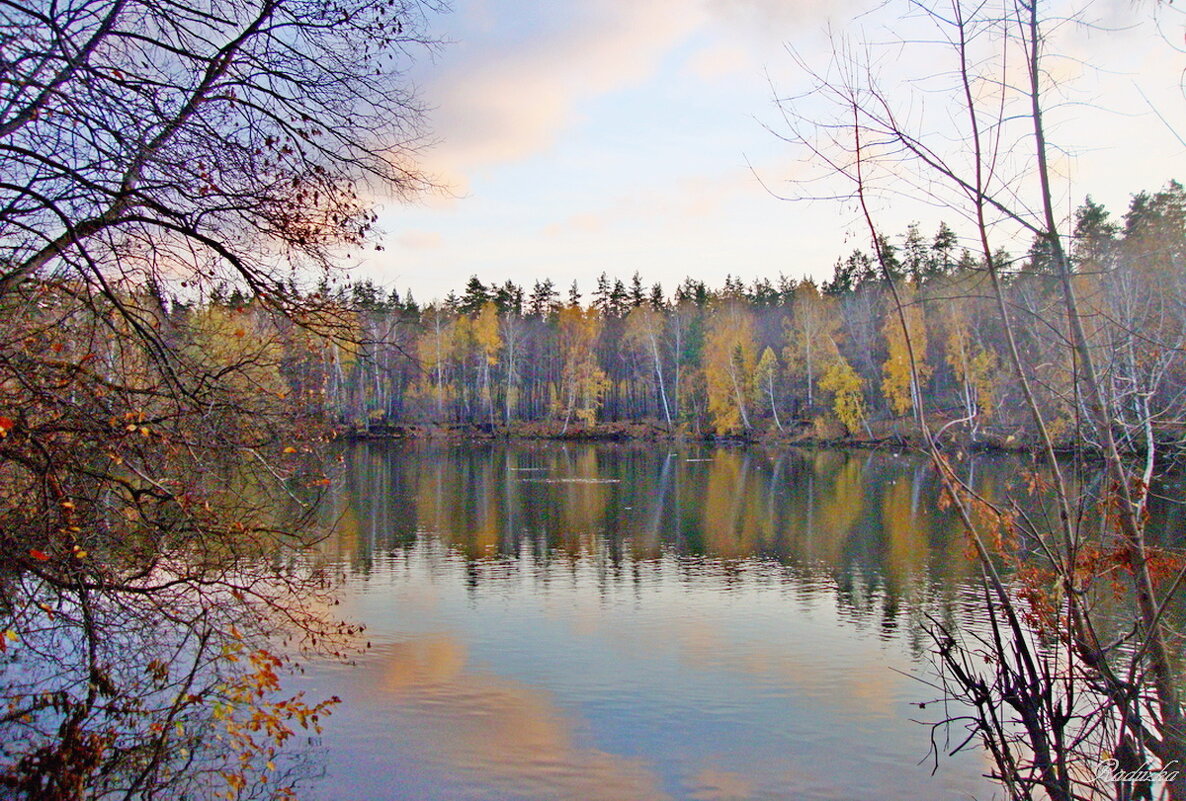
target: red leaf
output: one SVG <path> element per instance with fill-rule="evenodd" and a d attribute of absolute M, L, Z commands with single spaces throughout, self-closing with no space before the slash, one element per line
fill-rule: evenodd
<path fill-rule="evenodd" d="M 4 416 L 0 416 L 0 437 L 6 436 L 9 430 L 10 430 L 15 426 L 15 422 L 10 418 Z"/>
<path fill-rule="evenodd" d="M 44 552 L 40 550 L 36 549 L 31 549 L 28 555 L 35 559 L 42 561 L 48 561 L 50 557 Z"/>

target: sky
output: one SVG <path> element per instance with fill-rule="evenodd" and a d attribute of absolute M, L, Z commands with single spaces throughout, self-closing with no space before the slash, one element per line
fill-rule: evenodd
<path fill-rule="evenodd" d="M 794 98 L 793 111 L 809 117 L 833 113 L 810 89 L 809 69 L 825 71 L 837 39 L 872 42 L 892 100 L 941 135 L 941 108 L 927 107 L 927 86 L 908 82 L 918 76 L 942 77 L 941 53 L 924 42 L 933 35 L 908 16 L 906 2 L 779 0 L 455 0 L 451 12 L 430 18 L 430 33 L 445 43 L 432 59 L 420 58 L 410 74 L 429 110 L 432 144 L 423 151 L 423 166 L 444 189 L 408 203 L 384 202 L 380 215 L 385 247 L 359 264 L 353 273 L 427 301 L 461 290 L 472 275 L 489 284 L 512 280 L 529 290 L 534 282 L 548 277 L 563 293 L 575 279 L 587 300 L 599 273 L 627 280 L 637 271 L 647 285 L 660 281 L 668 295 L 686 275 L 719 287 L 727 275 L 827 279 L 836 260 L 869 239 L 852 203 L 786 198 L 828 191 L 799 183 L 820 167 L 783 139 L 789 131 L 775 98 Z M 1094 26 L 1062 25 L 1054 33 L 1060 58 L 1049 62 L 1059 82 L 1059 102 L 1051 112 L 1060 200 L 1066 214 L 1088 194 L 1120 216 L 1132 193 L 1185 179 L 1186 100 L 1181 90 L 1185 19 L 1172 7 L 1115 0 L 1090 5 L 1084 18 Z M 912 221 L 929 237 L 943 218 L 962 233 L 959 216 L 900 194 L 878 207 L 888 231 L 899 234 Z"/>

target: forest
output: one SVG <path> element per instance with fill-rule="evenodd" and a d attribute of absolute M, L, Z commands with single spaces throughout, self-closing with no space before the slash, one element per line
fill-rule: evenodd
<path fill-rule="evenodd" d="M 270 363 L 270 391 L 288 397 L 305 414 L 321 416 L 353 431 L 407 425 L 467 424 L 488 430 L 565 432 L 603 422 L 636 422 L 692 436 L 726 435 L 876 438 L 908 428 L 914 408 L 924 404 L 938 423 L 974 442 L 1022 445 L 1034 437 L 1006 351 L 1007 343 L 982 262 L 963 247 L 958 232 L 942 222 L 931 236 L 915 225 L 878 243 L 904 298 L 910 337 L 920 352 L 916 383 L 910 372 L 903 333 L 875 255 L 859 249 L 836 261 L 829 281 L 760 276 L 749 283 L 730 276 L 720 288 L 688 277 L 671 292 L 636 273 L 627 281 L 602 273 L 586 296 L 576 283 L 565 289 L 544 278 L 529 287 L 473 276 L 461 291 L 425 305 L 367 280 L 321 287 L 309 298 L 337 335 L 311 336 L 222 284 L 201 303 L 159 301 L 221 347 L 257 348 L 258 364 Z M 1076 286 L 1089 311 L 1091 346 L 1100 353 L 1122 447 L 1140 451 L 1148 423 L 1160 444 L 1179 443 L 1186 372 L 1180 345 L 1186 332 L 1186 189 L 1172 180 L 1159 190 L 1138 192 L 1119 218 L 1088 197 L 1074 214 L 1071 251 Z M 1055 440 L 1066 447 L 1085 436 L 1075 422 L 1083 404 L 1074 391 L 1075 359 L 1057 309 L 1059 286 L 1041 237 L 1019 256 L 999 249 L 994 256 L 1015 316 L 1015 336 Z"/>

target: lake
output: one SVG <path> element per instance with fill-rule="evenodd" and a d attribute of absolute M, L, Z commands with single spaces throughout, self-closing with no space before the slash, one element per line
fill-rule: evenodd
<path fill-rule="evenodd" d="M 371 648 L 351 665 L 314 661 L 291 685 L 315 697 L 342 697 L 312 755 L 323 775 L 310 792 L 315 799 L 568 799 L 594 801 L 781 799 L 950 799 L 1000 796 L 984 777 L 988 763 L 976 748 L 948 757 L 965 732 L 930 728 L 944 713 L 926 679 L 933 676 L 926 616 L 972 621 L 980 604 L 977 574 L 953 516 L 941 508 L 936 480 L 921 457 L 883 452 L 801 451 L 630 444 L 354 445 L 346 453 L 345 485 L 335 491 L 336 534 L 320 549 L 343 575 L 341 617 L 365 623 Z M 984 492 L 999 493 L 1022 480 L 1016 459 L 979 457 L 959 464 Z"/>

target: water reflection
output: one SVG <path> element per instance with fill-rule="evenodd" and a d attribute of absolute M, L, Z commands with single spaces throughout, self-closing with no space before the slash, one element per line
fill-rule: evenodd
<path fill-rule="evenodd" d="M 939 507 L 934 479 L 921 461 L 892 454 L 721 449 L 651 450 L 634 446 L 359 446 L 347 452 L 347 481 L 337 498 L 338 534 L 322 550 L 346 570 L 345 616 L 366 621 L 375 648 L 353 668 L 315 665 L 307 678 L 314 692 L 340 694 L 345 700 L 326 733 L 327 773 L 323 799 L 345 784 L 364 798 L 589 799 L 991 798 L 979 754 L 942 761 L 938 775 L 930 776 L 929 729 L 910 720 L 936 718 L 913 705 L 931 691 L 908 675 L 923 670 L 928 644 L 922 625 L 926 613 L 961 620 L 977 603 L 974 568 L 951 516 Z M 1011 466 L 982 463 L 976 482 L 1013 480 Z"/>
<path fill-rule="evenodd" d="M 757 559 L 787 567 L 773 580 L 797 582 L 806 592 L 825 584 L 848 615 L 858 619 L 876 619 L 887 633 L 897 628 L 899 615 L 962 585 L 975 570 L 953 516 L 937 507 L 937 482 L 922 460 L 874 452 L 764 452 L 746 449 L 687 450 L 658 453 L 638 447 L 548 445 L 523 448 L 452 446 L 405 448 L 361 445 L 350 452 L 345 491 L 339 501 L 339 536 L 326 546 L 328 554 L 367 574 L 377 556 L 399 551 L 425 537 L 437 538 L 470 561 L 468 584 L 499 580 L 528 565 L 543 578 L 584 558 L 597 561 L 602 583 L 634 580 L 640 563 L 672 555 L 690 579 L 702 571 L 706 559 L 725 581 Z M 1001 471 L 981 465 L 977 485 L 1001 484 Z"/>

